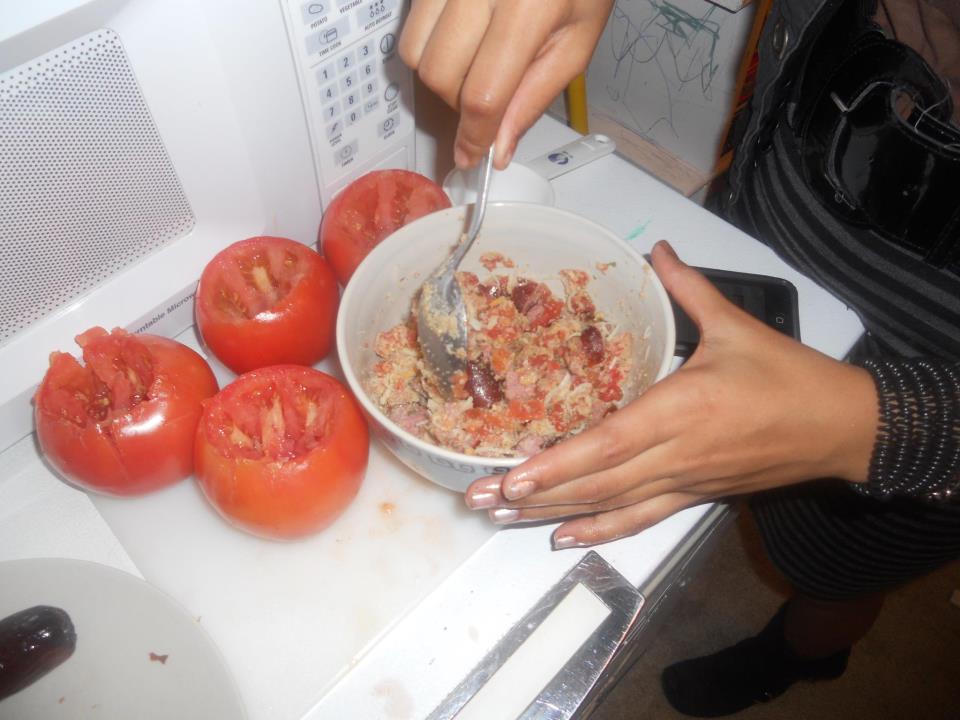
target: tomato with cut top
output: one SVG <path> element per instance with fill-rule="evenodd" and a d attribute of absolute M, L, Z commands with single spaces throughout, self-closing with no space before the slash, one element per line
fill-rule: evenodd
<path fill-rule="evenodd" d="M 450 200 L 440 186 L 428 178 L 412 171 L 393 169 L 372 171 L 356 179 L 337 195 L 324 213 L 318 235 L 318 249 L 329 261 L 340 283 L 345 286 L 356 268 L 371 250 L 394 231 L 420 217 L 451 206 Z"/>
<path fill-rule="evenodd" d="M 313 249 L 290 239 L 264 236 L 236 242 L 217 254 L 204 268 L 197 291 L 195 309 L 198 330 L 205 344 L 216 358 L 237 374 L 269 365 L 288 363 L 311 365 L 325 358 L 333 346 L 336 317 L 339 304 L 339 290 L 336 279 L 328 263 Z"/>
<path fill-rule="evenodd" d="M 367 468 L 369 441 L 367 425 L 355 398 L 341 382 L 323 372 L 304 366 L 286 365 L 263 368 L 242 375 L 207 402 L 196 433 L 195 474 L 205 495 L 224 518 L 237 527 L 258 536 L 280 540 L 300 538 L 323 530 L 345 510 L 357 493 Z"/>
<path fill-rule="evenodd" d="M 170 485 L 191 474 L 193 467 L 193 446 L 203 400 L 216 394 L 219 385 L 206 361 L 192 349 L 171 339 L 147 334 L 134 335 L 117 328 L 110 333 L 96 326 L 77 337 L 84 364 L 68 353 L 52 352 L 49 367 L 35 395 L 35 421 L 39 445 L 49 463 L 69 481 L 85 489 L 118 496 L 143 494 Z"/>

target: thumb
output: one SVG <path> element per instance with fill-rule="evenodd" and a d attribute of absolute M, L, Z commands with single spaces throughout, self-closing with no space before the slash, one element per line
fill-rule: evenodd
<path fill-rule="evenodd" d="M 653 268 L 670 296 L 688 315 L 703 335 L 705 326 L 714 325 L 716 320 L 728 309 L 729 303 L 719 290 L 702 274 L 682 261 L 667 241 L 659 240 L 652 250 L 651 256 Z"/>

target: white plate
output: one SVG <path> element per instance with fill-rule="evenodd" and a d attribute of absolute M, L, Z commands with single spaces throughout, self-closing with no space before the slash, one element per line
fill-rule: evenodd
<path fill-rule="evenodd" d="M 234 682 L 220 654 L 199 623 L 169 597 L 137 577 L 109 567 L 85 561 L 52 558 L 0 562 L 0 619 L 37 604 L 60 607 L 70 615 L 77 633 L 76 650 L 70 658 L 31 685 L 0 701 L 0 720 L 56 720 L 62 718 L 132 719 L 147 720 L 243 718 L 247 717 Z M 165 663 L 150 657 L 166 655 Z"/>

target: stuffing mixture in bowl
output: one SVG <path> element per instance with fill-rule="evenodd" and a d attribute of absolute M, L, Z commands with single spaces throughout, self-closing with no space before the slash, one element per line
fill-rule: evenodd
<path fill-rule="evenodd" d="M 457 272 L 467 310 L 468 324 L 467 372 L 455 375 L 452 399 L 445 399 L 424 373 L 413 311 L 408 321 L 379 334 L 374 345 L 378 358 L 365 382 L 370 397 L 393 422 L 420 439 L 461 453 L 490 457 L 527 457 L 591 425 L 618 407 L 626 398 L 633 374 L 633 337 L 604 319 L 587 290 L 589 275 L 580 269 L 560 271 L 564 297 L 558 297 L 547 285 L 532 278 L 493 273 L 498 266 L 509 268 L 514 264 L 499 254 L 487 253 L 482 260 L 492 275 L 482 280 L 471 272 Z"/>

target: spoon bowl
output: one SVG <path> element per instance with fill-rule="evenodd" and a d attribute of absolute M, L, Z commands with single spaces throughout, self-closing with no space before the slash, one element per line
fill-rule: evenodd
<path fill-rule="evenodd" d="M 485 213 L 489 191 L 494 150 L 491 146 L 482 162 L 478 178 L 477 199 L 472 208 L 469 225 L 451 254 L 426 280 L 421 289 L 416 312 L 418 339 L 423 355 L 427 373 L 445 396 L 450 397 L 452 377 L 458 372 L 465 370 L 467 359 L 467 326 L 466 311 L 456 274 L 457 268 L 479 233 Z"/>

